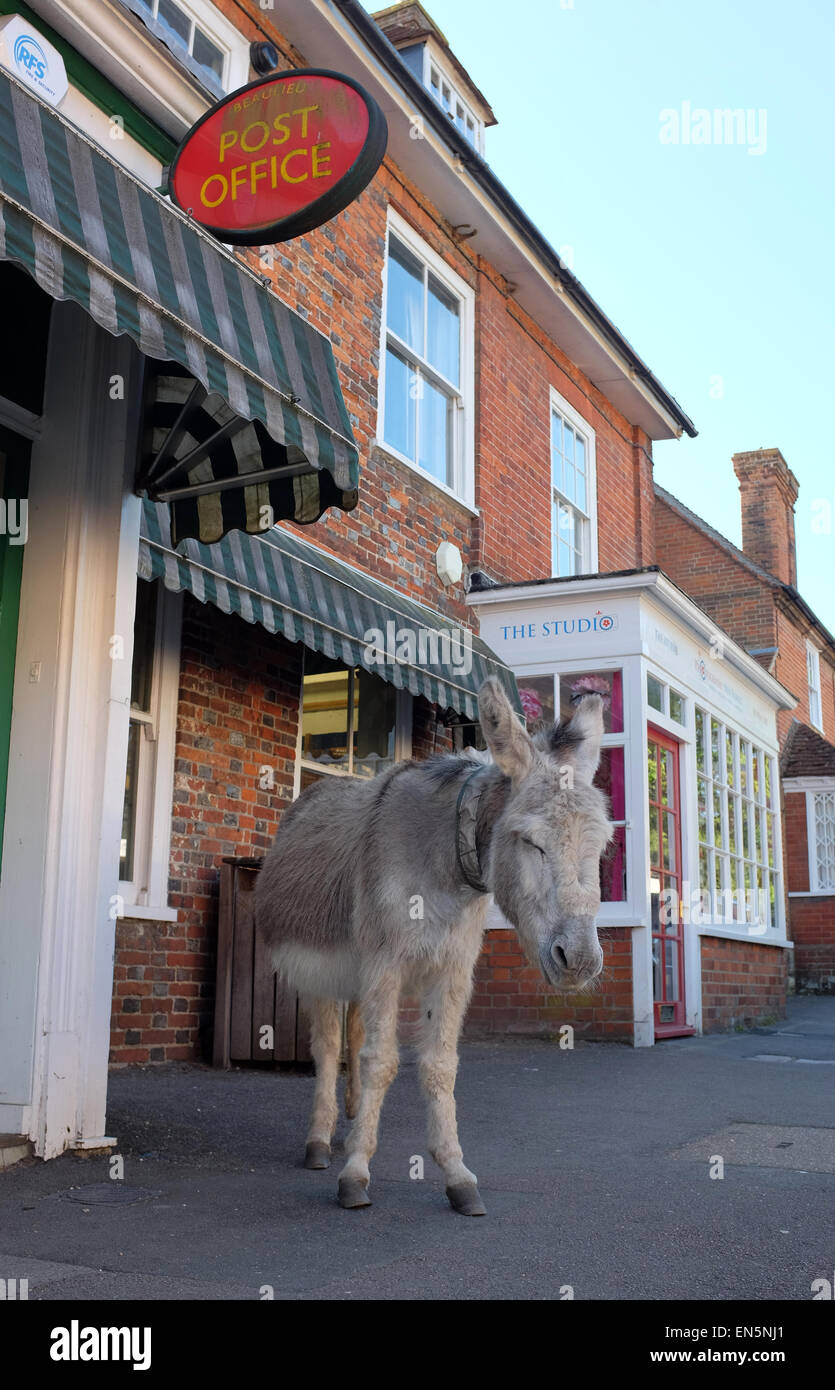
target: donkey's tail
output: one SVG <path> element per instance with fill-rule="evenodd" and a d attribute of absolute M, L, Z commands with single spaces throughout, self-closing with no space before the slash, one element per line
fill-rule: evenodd
<path fill-rule="evenodd" d="M 347 1119 L 352 1120 L 356 1115 L 359 1107 L 361 1083 L 360 1078 L 360 1063 L 359 1054 L 365 1035 L 359 1005 L 355 1002 L 351 1002 L 348 1007 L 346 1023 L 346 1082 L 344 1103 Z"/>

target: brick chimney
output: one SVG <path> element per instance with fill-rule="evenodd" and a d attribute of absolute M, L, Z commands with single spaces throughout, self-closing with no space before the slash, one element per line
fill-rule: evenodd
<path fill-rule="evenodd" d="M 742 529 L 742 549 L 747 556 L 782 582 L 796 586 L 796 564 L 794 506 L 798 493 L 798 483 L 778 448 L 771 448 L 733 454 L 733 466 L 740 485 Z"/>

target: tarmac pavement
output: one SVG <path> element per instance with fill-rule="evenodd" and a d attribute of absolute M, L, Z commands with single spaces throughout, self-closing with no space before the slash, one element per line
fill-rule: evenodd
<path fill-rule="evenodd" d="M 555 1043 L 521 1040 L 464 1044 L 457 1093 L 464 1161 L 477 1173 L 488 1216 L 468 1219 L 452 1213 L 424 1142 L 424 1115 L 413 1056 L 407 1051 L 382 1113 L 380 1148 L 372 1164 L 371 1208 L 344 1212 L 334 1200 L 340 1157 L 323 1173 L 300 1166 L 313 1081 L 310 1075 L 179 1065 L 118 1070 L 111 1075 L 108 1132 L 118 1137 L 125 1175 L 113 1181 L 108 1157 L 67 1155 L 47 1163 L 29 1159 L 0 1175 L 0 1278 L 29 1279 L 29 1299 L 278 1300 L 554 1300 L 568 1295 L 581 1300 L 810 1300 L 812 1280 L 835 1277 L 835 997 L 790 1000 L 789 1020 L 763 1032 L 666 1041 L 649 1050 L 585 1043 L 568 1052 Z M 424 1158 L 424 1180 L 409 1176 Z"/>

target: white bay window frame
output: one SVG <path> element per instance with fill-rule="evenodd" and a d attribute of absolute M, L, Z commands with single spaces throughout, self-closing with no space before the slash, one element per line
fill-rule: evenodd
<path fill-rule="evenodd" d="M 474 341 L 475 295 L 472 289 L 419 235 L 406 220 L 389 207 L 387 223 L 384 267 L 376 447 L 400 461 L 420 476 L 473 511 L 475 507 L 474 457 L 475 451 L 475 362 Z M 429 364 L 388 327 L 389 247 L 391 235 L 424 265 L 424 286 L 430 272 L 459 304 L 459 382 L 457 386 L 434 372 Z M 389 346 L 431 383 L 436 374 L 440 390 L 454 399 L 452 434 L 452 482 L 446 483 L 386 440 L 385 404 L 386 390 L 386 360 Z"/>

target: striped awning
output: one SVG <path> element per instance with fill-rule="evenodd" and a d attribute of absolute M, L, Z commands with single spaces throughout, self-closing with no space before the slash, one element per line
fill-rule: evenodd
<path fill-rule="evenodd" d="M 349 510 L 357 504 L 358 456 L 329 341 L 275 297 L 244 264 L 116 162 L 85 135 L 6 73 L 0 71 L 0 258 L 22 264 L 50 297 L 77 301 L 107 332 L 129 335 L 148 358 L 178 362 L 202 388 L 210 410 L 255 423 L 249 442 L 266 437 L 276 445 L 266 466 L 257 447 L 233 451 L 221 451 L 219 463 L 205 450 L 179 481 L 180 488 L 199 490 L 191 497 L 173 501 L 175 533 L 214 541 L 233 525 L 256 531 L 268 520 L 314 521 L 330 504 Z M 154 495 L 153 476 L 141 482 Z M 198 501 L 216 490 L 211 502 Z"/>
<path fill-rule="evenodd" d="M 304 645 L 348 666 L 366 668 L 393 684 L 474 722 L 478 717 L 476 693 L 487 676 L 498 676 L 517 711 L 522 712 L 513 673 L 484 642 L 443 615 L 415 601 L 280 527 L 260 536 L 234 531 L 215 544 L 205 546 L 191 539 L 173 549 L 167 506 L 144 500 L 138 572 L 146 581 L 161 578 L 168 589 L 191 592 L 196 598 Z"/>

